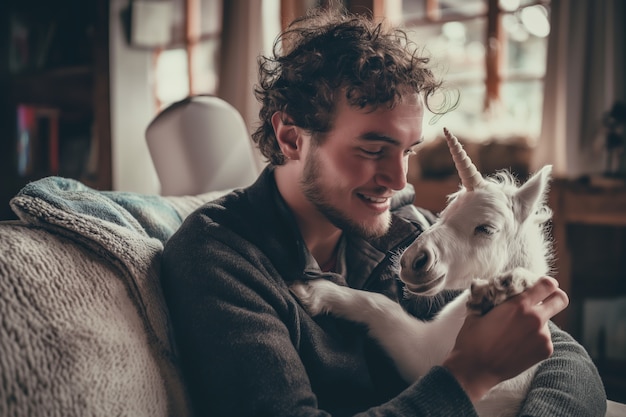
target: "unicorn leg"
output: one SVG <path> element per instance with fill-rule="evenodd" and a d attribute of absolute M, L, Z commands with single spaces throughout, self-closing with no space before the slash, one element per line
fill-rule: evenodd
<path fill-rule="evenodd" d="M 464 302 L 458 298 L 447 305 L 437 318 L 428 322 L 421 321 L 407 313 L 398 303 L 381 294 L 344 287 L 323 279 L 305 282 L 298 282 L 291 285 L 290 289 L 310 315 L 315 316 L 319 314 L 328 313 L 348 320 L 366 325 L 370 336 L 379 342 L 382 347 L 393 360 L 401 376 L 408 382 L 414 382 L 426 373 L 432 366 L 441 364 L 443 359 L 451 349 L 466 312 Z"/>
<path fill-rule="evenodd" d="M 470 312 L 481 315 L 486 313 L 494 307 L 514 296 L 521 293 L 537 281 L 539 277 L 530 271 L 524 268 L 516 268 L 508 272 L 498 276 L 490 280 L 476 279 L 471 283 L 470 294 L 467 303 L 467 307 Z"/>
<path fill-rule="evenodd" d="M 369 324 L 384 311 L 388 312 L 403 310 L 398 304 L 381 294 L 357 290 L 348 287 L 340 286 L 330 281 L 323 279 L 318 279 L 305 282 L 300 281 L 293 283 L 290 287 L 291 292 L 298 298 L 301 304 L 311 316 L 316 316 L 321 314 L 328 313 L 362 324 Z"/>

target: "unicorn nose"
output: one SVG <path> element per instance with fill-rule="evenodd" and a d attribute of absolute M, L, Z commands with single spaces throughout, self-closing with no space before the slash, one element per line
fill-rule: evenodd
<path fill-rule="evenodd" d="M 415 254 L 415 256 L 411 264 L 411 267 L 416 271 L 420 271 L 422 270 L 428 265 L 429 261 L 429 255 L 427 251 L 425 250 L 421 250 Z"/>

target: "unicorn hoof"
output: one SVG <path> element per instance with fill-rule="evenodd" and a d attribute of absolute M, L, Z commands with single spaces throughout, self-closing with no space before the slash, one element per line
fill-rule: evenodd
<path fill-rule="evenodd" d="M 473 312 L 480 315 L 485 314 L 494 307 L 502 303 L 508 299 L 523 292 L 539 278 L 524 268 L 517 268 L 509 272 L 496 277 L 490 280 L 476 279 L 471 283 L 469 298 L 467 304 L 468 309 Z"/>

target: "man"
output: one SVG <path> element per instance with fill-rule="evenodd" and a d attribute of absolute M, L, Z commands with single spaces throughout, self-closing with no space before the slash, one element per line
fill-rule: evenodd
<path fill-rule="evenodd" d="M 453 350 L 444 363 L 411 385 L 401 380 L 389 359 L 360 326 L 330 316 L 310 317 L 288 290 L 293 280 L 330 279 L 343 285 L 384 293 L 421 318 L 430 317 L 455 294 L 444 293 L 432 298 L 405 299 L 398 277 L 397 257 L 427 226 L 429 215 L 412 206 L 413 194 L 406 181 L 408 158 L 422 139 L 423 111 L 440 84 L 402 32 L 377 25 L 364 18 L 320 11 L 294 22 L 279 40 L 284 51 L 262 61 L 257 96 L 262 103 L 261 125 L 252 137 L 270 163 L 255 184 L 202 207 L 190 216 L 165 247 L 163 283 L 182 363 L 195 410 L 199 415 L 230 416 L 476 416 L 473 404 L 494 385 L 547 358 L 538 370 L 522 415 L 571 416 L 603 415 L 606 398 L 596 370 L 583 348 L 547 321 L 569 303 L 554 279 L 544 277 L 533 287 L 481 317 L 468 317 Z"/>

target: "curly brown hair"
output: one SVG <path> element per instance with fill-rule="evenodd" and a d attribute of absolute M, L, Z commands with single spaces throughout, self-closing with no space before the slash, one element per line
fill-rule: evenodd
<path fill-rule="evenodd" d="M 349 105 L 361 108 L 375 109 L 382 104 L 391 108 L 407 93 L 421 93 L 429 109 L 428 99 L 442 86 L 428 67 L 429 58 L 419 55 L 417 46 L 409 40 L 405 31 L 374 22 L 366 16 L 350 14 L 343 10 L 321 8 L 312 10 L 296 20 L 275 40 L 272 56 L 259 58 L 259 83 L 255 88 L 255 96 L 263 104 L 259 114 L 261 124 L 251 136 L 263 155 L 274 165 L 283 165 L 286 159 L 279 147 L 271 121 L 274 112 L 282 112 L 290 118 L 289 123 L 307 130 L 317 141 L 332 128 L 333 116 L 339 93 L 344 93 Z"/>

